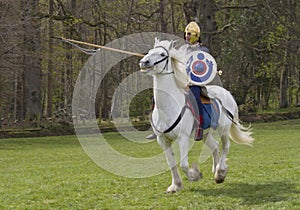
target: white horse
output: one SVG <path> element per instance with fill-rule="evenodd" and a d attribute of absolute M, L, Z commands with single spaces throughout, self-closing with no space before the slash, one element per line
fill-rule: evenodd
<path fill-rule="evenodd" d="M 157 138 L 159 145 L 163 148 L 167 162 L 172 174 L 172 184 L 167 188 L 167 192 L 176 192 L 183 188 L 182 181 L 178 171 L 176 162 L 172 148 L 172 143 L 176 140 L 179 146 L 180 154 L 180 166 L 190 181 L 196 181 L 201 179 L 202 175 L 197 166 L 193 165 L 190 169 L 188 161 L 189 143 L 190 136 L 193 130 L 194 117 L 190 109 L 186 109 L 186 92 L 189 79 L 186 73 L 186 65 L 183 54 L 178 50 L 173 47 L 173 41 L 169 41 L 165 40 L 161 41 L 155 38 L 155 46 L 141 59 L 139 64 L 142 72 L 153 76 L 154 82 L 154 93 L 155 107 L 152 114 L 152 126 Z M 218 86 L 207 86 L 209 96 L 217 99 L 219 106 L 220 118 L 219 116 L 217 131 L 221 139 L 222 145 L 222 151 L 219 155 L 218 143 L 213 137 L 212 133 L 213 129 L 210 129 L 208 133 L 204 138 L 205 143 L 211 151 L 213 156 L 213 163 L 212 170 L 216 183 L 220 183 L 224 181 L 228 168 L 226 161 L 226 157 L 229 151 L 230 144 L 229 137 L 236 142 L 242 144 L 251 145 L 254 140 L 251 135 L 250 127 L 246 128 L 240 124 L 238 116 L 238 107 L 232 95 L 226 90 Z"/>

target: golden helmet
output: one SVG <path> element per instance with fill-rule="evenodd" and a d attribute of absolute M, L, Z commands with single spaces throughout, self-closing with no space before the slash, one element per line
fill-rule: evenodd
<path fill-rule="evenodd" d="M 200 36 L 200 28 L 196 22 L 193 21 L 191 22 L 186 26 L 185 31 L 185 38 L 188 35 L 190 35 L 190 39 L 189 42 L 193 44 L 199 40 Z"/>

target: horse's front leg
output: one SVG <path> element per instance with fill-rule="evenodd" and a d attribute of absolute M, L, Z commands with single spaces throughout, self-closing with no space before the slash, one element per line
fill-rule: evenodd
<path fill-rule="evenodd" d="M 171 171 L 172 177 L 172 184 L 167 188 L 167 192 L 169 193 L 173 193 L 178 191 L 182 189 L 183 187 L 182 181 L 178 171 L 176 162 L 172 148 L 172 146 L 170 142 L 166 142 L 159 137 L 158 141 L 162 148 L 163 148 L 166 158 L 168 165 Z"/>
<path fill-rule="evenodd" d="M 189 139 L 187 136 L 186 138 L 182 138 L 177 141 L 179 145 L 180 153 L 180 166 L 183 171 L 186 175 L 189 181 L 197 181 L 201 179 L 202 178 L 202 174 L 196 164 L 193 164 L 192 168 L 189 168 L 188 158 L 189 148 Z"/>

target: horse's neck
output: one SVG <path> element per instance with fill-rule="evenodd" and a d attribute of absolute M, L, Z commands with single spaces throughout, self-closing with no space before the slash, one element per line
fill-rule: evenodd
<path fill-rule="evenodd" d="M 175 117 L 178 114 L 172 112 L 180 112 L 181 108 L 184 106 L 185 102 L 185 97 L 184 93 L 180 90 L 176 84 L 174 76 L 174 74 L 169 74 L 167 75 L 155 75 L 154 78 L 154 96 L 156 107 L 161 110 L 165 113 L 172 113 Z"/>

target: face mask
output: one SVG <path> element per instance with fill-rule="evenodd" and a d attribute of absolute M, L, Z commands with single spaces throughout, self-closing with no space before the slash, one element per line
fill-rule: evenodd
<path fill-rule="evenodd" d="M 186 37 L 189 36 L 190 36 L 190 38 L 189 42 L 192 44 L 196 43 L 199 39 L 199 37 L 195 34 L 197 33 L 186 32 Z"/>

